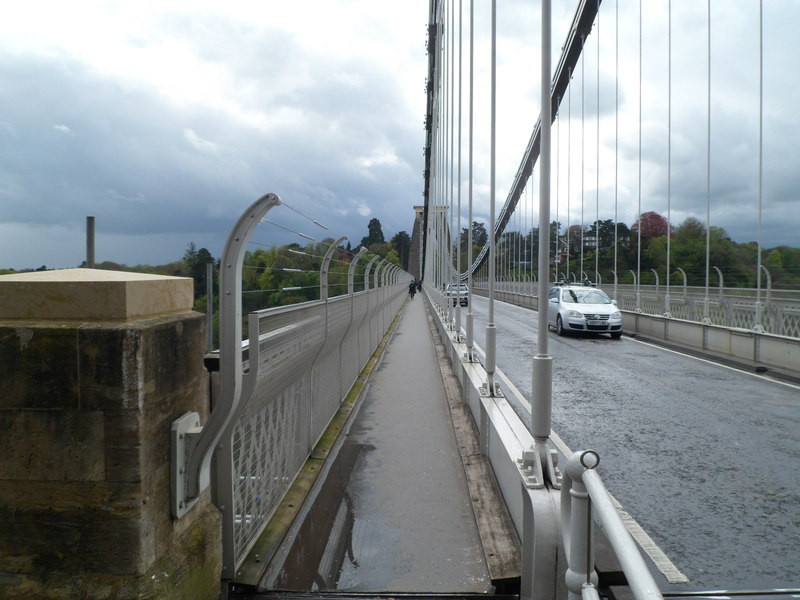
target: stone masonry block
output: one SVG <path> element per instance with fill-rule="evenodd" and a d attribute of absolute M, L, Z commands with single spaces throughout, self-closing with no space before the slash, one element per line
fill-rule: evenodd
<path fill-rule="evenodd" d="M 0 471 L 0 597 L 56 599 L 82 597 L 112 600 L 171 598 L 217 598 L 221 565 L 220 517 L 206 492 L 200 502 L 184 519 L 174 520 L 170 515 L 169 436 L 171 422 L 189 410 L 199 411 L 204 422 L 208 414 L 208 376 L 203 365 L 205 336 L 203 315 L 191 312 L 191 280 L 73 270 L 42 275 L 0 277 L 0 445 L 4 450 Z"/>
<path fill-rule="evenodd" d="M 82 407 L 101 410 L 127 409 L 138 410 L 142 402 L 141 341 L 142 330 L 139 323 L 126 324 L 88 324 L 80 329 L 78 346 L 77 350 L 80 362 L 79 374 Z"/>
<path fill-rule="evenodd" d="M 13 480 L 63 481 L 102 481 L 105 476 L 105 440 L 103 415 L 97 412 L 35 411 L 1 410 L 0 415 L 0 437 L 4 442 L 6 450 L 0 463 L 0 479 Z"/>
<path fill-rule="evenodd" d="M 0 323 L 0 368 L 2 372 L 0 379 L 0 409 L 52 409 L 75 410 L 79 407 L 78 356 L 76 350 L 78 335 L 74 329 L 54 327 L 50 324 L 27 324 L 23 327 Z"/>

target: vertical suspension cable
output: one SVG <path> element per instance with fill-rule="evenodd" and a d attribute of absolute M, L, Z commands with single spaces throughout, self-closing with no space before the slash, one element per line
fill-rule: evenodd
<path fill-rule="evenodd" d="M 672 121 L 672 8 L 672 0 L 669 0 L 668 5 L 668 134 L 667 179 L 667 220 L 666 275 L 665 316 L 671 317 L 670 300 L 671 245 L 671 195 L 672 191 L 671 187 L 672 149 L 671 139 Z"/>
<path fill-rule="evenodd" d="M 457 276 L 455 272 L 453 252 L 454 208 L 453 196 L 454 188 L 454 168 L 455 164 L 454 155 L 455 130 L 454 126 L 455 108 L 455 49 L 455 0 L 451 0 L 450 5 L 450 103 L 450 123 L 449 140 L 450 144 L 449 161 L 449 170 L 450 174 L 449 185 L 449 208 L 450 220 L 447 239 L 449 252 L 448 265 L 448 281 L 454 286 L 457 282 Z M 454 307 L 452 302 L 448 301 L 448 309 L 451 315 L 447 322 L 454 326 L 457 301 Z M 452 290 L 457 294 L 457 288 Z"/>
<path fill-rule="evenodd" d="M 756 285 L 757 291 L 755 325 L 754 330 L 763 332 L 762 317 L 761 290 L 762 250 L 762 212 L 763 190 L 763 0 L 759 0 L 759 106 L 758 177 L 758 219 Z"/>
<path fill-rule="evenodd" d="M 474 73 L 474 0 L 470 0 L 469 82 L 469 106 L 468 110 L 469 116 L 468 161 L 468 223 L 467 246 L 469 270 L 468 281 L 468 310 L 466 326 L 467 340 L 467 355 L 469 361 L 473 361 L 473 318 L 472 297 L 473 275 L 472 266 L 473 262 L 472 237 L 473 227 L 472 223 L 473 219 L 473 117 Z"/>
<path fill-rule="evenodd" d="M 463 68 L 462 62 L 463 48 L 463 0 L 459 0 L 459 7 L 458 22 L 459 26 L 458 47 L 458 137 L 457 196 L 457 225 L 455 239 L 457 245 L 456 268 L 456 277 L 454 282 L 457 286 L 457 296 L 459 300 L 456 312 L 456 323 L 455 330 L 457 342 L 461 340 L 461 311 L 460 292 L 462 263 L 461 258 L 461 201 L 462 179 L 462 90 Z"/>
<path fill-rule="evenodd" d="M 529 204 L 527 216 L 528 230 L 528 247 L 525 252 L 527 256 L 529 267 L 528 271 L 529 279 L 532 283 L 534 280 L 534 270 L 533 262 L 534 258 L 533 247 L 533 212 L 532 201 L 533 203 L 532 193 L 529 193 L 527 198 Z M 534 295 L 534 290 L 532 285 L 531 288 L 531 295 Z"/>
<path fill-rule="evenodd" d="M 496 248 L 495 229 L 496 163 L 496 0 L 491 1 L 491 29 L 490 92 L 491 97 L 490 104 L 490 221 L 489 240 L 490 244 L 489 253 L 489 289 L 488 320 L 486 328 L 486 363 L 485 368 L 487 375 L 486 390 L 488 395 L 494 396 L 495 392 L 494 378 L 496 355 L 496 333 L 494 321 L 495 263 Z"/>
<path fill-rule="evenodd" d="M 582 281 L 584 277 L 584 240 L 585 218 L 584 214 L 585 198 L 584 199 L 585 186 L 584 182 L 585 176 L 585 50 L 585 35 L 582 35 L 581 40 L 581 208 L 580 231 L 580 268 L 579 277 Z"/>
<path fill-rule="evenodd" d="M 642 160 L 642 0 L 639 0 L 639 80 L 638 113 L 638 173 L 637 208 L 638 216 L 637 239 L 637 266 L 636 289 L 636 311 L 641 313 L 641 298 L 640 294 L 641 274 L 641 235 L 642 223 L 641 218 L 642 214 L 641 209 Z"/>
<path fill-rule="evenodd" d="M 560 168 L 561 138 L 560 97 L 555 105 L 558 107 L 556 115 L 557 119 L 556 156 L 556 202 L 555 221 L 554 238 L 554 283 L 558 281 L 558 273 L 560 262 L 559 244 L 560 240 L 559 213 L 559 200 L 561 191 L 560 180 Z"/>
<path fill-rule="evenodd" d="M 707 202 L 706 213 L 706 241 L 705 286 L 704 309 L 703 322 L 710 322 L 709 303 L 710 261 L 710 215 L 711 193 L 711 78 L 711 0 L 707 0 L 707 144 L 706 171 L 707 183 L 706 198 Z"/>
<path fill-rule="evenodd" d="M 568 115 L 567 119 L 568 123 L 567 139 L 567 188 L 566 192 L 567 198 L 567 223 L 566 235 L 567 251 L 566 274 L 566 279 L 569 280 L 570 272 L 571 246 L 570 234 L 571 220 L 570 201 L 571 179 L 571 123 L 571 104 L 572 72 L 570 68 L 569 76 L 568 93 Z"/>
<path fill-rule="evenodd" d="M 615 181 L 614 186 L 614 295 L 614 299 L 618 301 L 618 190 L 618 177 L 619 133 L 619 0 L 615 0 L 615 5 L 615 156 L 614 177 Z"/>
<path fill-rule="evenodd" d="M 600 164 L 600 0 L 597 0 L 597 63 L 596 86 L 596 210 L 595 233 L 595 283 L 599 286 L 599 258 L 600 250 L 599 221 L 599 192 L 600 184 L 599 180 Z"/>

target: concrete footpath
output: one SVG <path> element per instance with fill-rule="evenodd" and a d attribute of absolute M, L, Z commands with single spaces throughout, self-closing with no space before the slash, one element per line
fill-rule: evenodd
<path fill-rule="evenodd" d="M 474 517 L 423 296 L 407 302 L 398 325 L 370 379 L 364 395 L 326 475 L 308 499 L 313 502 L 303 522 L 290 533 L 261 583 L 269 589 L 379 592 L 487 593 L 492 590 Z"/>

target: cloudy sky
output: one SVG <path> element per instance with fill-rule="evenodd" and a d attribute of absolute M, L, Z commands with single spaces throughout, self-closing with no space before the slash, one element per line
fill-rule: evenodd
<path fill-rule="evenodd" d="M 345 235 L 355 244 L 366 234 L 369 219 L 379 217 L 387 237 L 413 226 L 413 206 L 422 202 L 422 188 L 428 0 L 392 3 L 376 0 L 263 0 L 124 2 L 80 0 L 72 3 L 33 0 L 4 10 L 0 31 L 0 267 L 76 267 L 85 257 L 85 217 L 96 216 L 97 260 L 157 264 L 179 259 L 191 241 L 219 256 L 230 227 L 249 204 L 265 192 L 277 192 L 290 206 L 330 227 L 324 233 L 291 211 L 275 209 L 269 219 L 318 238 Z M 612 179 L 614 149 L 614 1 L 607 0 L 601 18 L 599 137 L 595 125 L 597 53 L 587 41 L 584 94 L 573 88 L 570 147 L 574 158 L 594 166 L 599 146 L 601 178 L 587 170 L 581 191 L 572 173 L 570 220 L 579 219 L 578 198 L 594 199 L 598 185 L 601 218 L 613 218 L 613 196 L 617 195 L 619 220 L 632 223 L 639 208 L 666 213 L 666 1 L 647 0 L 644 17 L 642 187 L 638 187 L 638 1 L 620 0 L 620 183 Z M 758 112 L 757 1 L 713 2 L 712 223 L 726 228 L 737 241 L 755 240 Z M 798 132 L 797 51 L 790 41 L 800 4 L 794 0 L 765 1 L 765 245 L 795 244 L 800 212 L 795 144 Z M 672 209 L 675 223 L 693 213 L 705 220 L 706 183 L 705 8 L 693 0 L 673 0 L 673 46 L 691 50 L 674 59 Z M 504 200 L 538 114 L 538 3 L 520 0 L 498 1 L 498 206 Z M 476 3 L 476 213 L 485 219 L 488 202 L 488 2 Z M 561 47 L 574 9 L 573 3 L 555 2 L 554 47 Z M 261 242 L 278 244 L 297 239 L 283 230 L 263 227 Z M 563 115 L 553 135 L 565 153 L 567 125 Z M 566 175 L 558 179 L 562 222 L 566 222 Z M 582 126 L 584 140 L 601 139 L 578 152 Z"/>

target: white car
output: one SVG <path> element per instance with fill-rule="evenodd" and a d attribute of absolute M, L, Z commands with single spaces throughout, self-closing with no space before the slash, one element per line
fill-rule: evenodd
<path fill-rule="evenodd" d="M 447 284 L 445 290 L 445 297 L 451 299 L 453 306 L 459 304 L 462 306 L 468 306 L 468 286 L 465 284 Z"/>
<path fill-rule="evenodd" d="M 568 332 L 584 332 L 609 333 L 611 337 L 617 339 L 621 337 L 622 331 L 622 316 L 615 303 L 601 289 L 585 286 L 563 285 L 553 287 L 549 290 L 547 307 L 548 315 L 548 327 L 554 327 L 558 335 L 564 335 Z"/>

